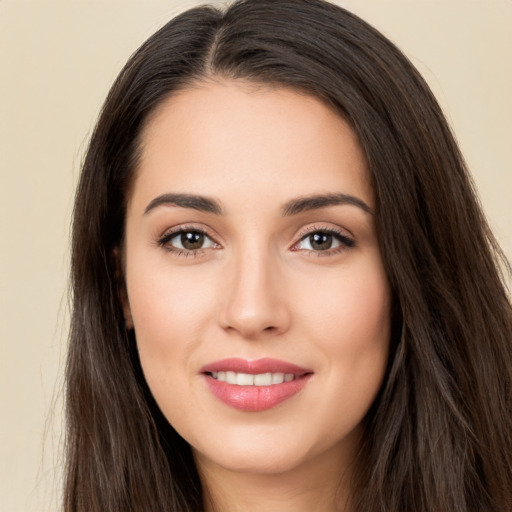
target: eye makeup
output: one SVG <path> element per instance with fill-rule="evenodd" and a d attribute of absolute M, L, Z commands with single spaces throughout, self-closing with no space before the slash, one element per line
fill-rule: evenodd
<path fill-rule="evenodd" d="M 209 249 L 220 249 L 221 245 L 203 228 L 192 225 L 181 225 L 166 232 L 162 236 L 157 239 L 157 245 L 165 250 L 178 256 L 199 256 Z"/>
<path fill-rule="evenodd" d="M 355 240 L 344 231 L 326 225 L 314 225 L 300 232 L 297 240 L 289 249 L 295 252 L 302 252 L 316 256 L 329 256 L 338 254 L 356 246 Z M 199 256 L 209 249 L 221 249 L 222 247 L 210 233 L 203 227 L 199 227 L 195 225 L 181 225 L 166 232 L 156 240 L 156 244 L 165 250 L 178 256 Z"/>
<path fill-rule="evenodd" d="M 291 248 L 292 251 L 303 251 L 315 256 L 328 256 L 335 255 L 347 250 L 355 247 L 356 243 L 353 237 L 349 236 L 343 231 L 330 226 L 319 225 L 315 225 L 300 232 L 299 237 L 299 241 L 294 244 Z"/>

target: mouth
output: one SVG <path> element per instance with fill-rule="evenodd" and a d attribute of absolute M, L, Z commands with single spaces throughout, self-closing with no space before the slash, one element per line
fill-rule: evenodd
<path fill-rule="evenodd" d="M 255 374 L 239 373 L 232 371 L 219 371 L 208 373 L 213 379 L 230 384 L 241 386 L 265 386 L 278 385 L 284 382 L 290 382 L 301 377 L 293 373 L 271 372 Z"/>
<path fill-rule="evenodd" d="M 215 362 L 202 368 L 200 372 L 204 377 L 209 390 L 214 396 L 228 406 L 247 412 L 254 412 L 267 410 L 291 398 L 304 388 L 314 373 L 310 370 L 286 362 L 273 359 L 262 359 L 251 361 L 238 358 L 232 358 Z"/>

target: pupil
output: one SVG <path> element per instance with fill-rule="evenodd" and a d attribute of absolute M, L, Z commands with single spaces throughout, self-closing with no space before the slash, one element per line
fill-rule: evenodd
<path fill-rule="evenodd" d="M 326 250 L 332 247 L 332 235 L 325 233 L 315 233 L 310 236 L 310 244 L 313 249 L 322 250 Z"/>
<path fill-rule="evenodd" d="M 197 232 L 184 232 L 181 236 L 181 242 L 183 247 L 188 250 L 193 250 L 200 249 L 204 242 L 204 234 Z"/>

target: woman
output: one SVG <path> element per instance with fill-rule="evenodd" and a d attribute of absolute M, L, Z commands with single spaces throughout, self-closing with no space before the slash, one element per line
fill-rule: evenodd
<path fill-rule="evenodd" d="M 74 304 L 67 375 L 68 445 L 65 511 L 317 510 L 322 511 L 512 511 L 512 313 L 499 268 L 504 260 L 478 206 L 465 165 L 437 103 L 417 71 L 388 40 L 352 14 L 321 0 L 237 1 L 224 12 L 208 7 L 192 9 L 172 20 L 145 43 L 128 62 L 110 92 L 90 144 L 77 193 L 73 231 L 72 283 Z"/>

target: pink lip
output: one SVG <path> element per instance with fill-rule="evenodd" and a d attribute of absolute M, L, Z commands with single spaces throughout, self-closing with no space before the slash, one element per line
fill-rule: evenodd
<path fill-rule="evenodd" d="M 265 358 L 251 361 L 240 358 L 228 358 L 208 364 L 202 367 L 200 373 L 209 373 L 217 371 L 233 371 L 238 373 L 257 374 L 270 372 L 275 373 L 279 372 L 284 373 L 292 373 L 299 376 L 308 373 L 312 373 L 312 371 L 284 361 L 269 358 Z"/>
<path fill-rule="evenodd" d="M 226 404 L 237 409 L 250 412 L 255 412 L 269 409 L 292 397 L 304 388 L 313 372 L 309 370 L 287 362 L 268 358 L 250 361 L 239 358 L 231 358 L 214 362 L 203 367 L 200 371 L 204 376 L 209 389 L 213 395 Z M 255 374 L 268 373 L 293 373 L 296 378 L 292 381 L 266 386 L 242 386 L 219 381 L 211 376 L 211 372 L 232 371 L 239 373 Z"/>

